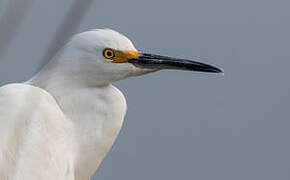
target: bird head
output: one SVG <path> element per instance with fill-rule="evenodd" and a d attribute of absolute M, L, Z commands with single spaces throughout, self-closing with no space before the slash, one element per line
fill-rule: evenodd
<path fill-rule="evenodd" d="M 214 73 L 222 73 L 222 70 L 214 66 L 190 60 L 169 57 L 144 53 L 137 50 L 129 39 L 123 35 L 115 31 L 108 29 L 97 29 L 78 34 L 73 37 L 54 59 L 56 59 L 58 66 L 63 68 L 61 72 L 66 72 L 71 76 L 76 77 L 74 76 L 82 77 L 81 80 L 91 84 L 100 85 L 110 84 L 110 83 L 133 76 L 137 76 L 164 69 L 169 69 L 184 70 L 205 72 Z"/>

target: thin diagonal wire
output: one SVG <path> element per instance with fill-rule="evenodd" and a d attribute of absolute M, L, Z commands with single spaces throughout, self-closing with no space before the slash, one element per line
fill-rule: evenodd
<path fill-rule="evenodd" d="M 8 5 L 8 6 L 5 11 L 0 20 L 0 60 L 5 54 L 17 32 L 21 23 L 23 20 L 29 9 L 29 8 L 34 0 L 9 0 Z"/>
<path fill-rule="evenodd" d="M 44 55 L 37 70 L 39 70 L 54 56 L 58 49 L 62 47 L 67 41 L 76 31 L 76 30 L 80 24 L 84 16 L 94 0 L 75 0 L 68 12 L 66 14 L 63 20 L 57 30 Z"/>

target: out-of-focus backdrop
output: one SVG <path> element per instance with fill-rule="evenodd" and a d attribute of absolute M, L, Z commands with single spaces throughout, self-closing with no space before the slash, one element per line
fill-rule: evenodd
<path fill-rule="evenodd" d="M 20 7 L 21 21 L 11 20 L 8 24 L 16 29 L 1 27 L 0 36 L 7 42 L 0 42 L 1 46 L 6 48 L 0 59 L 0 85 L 27 80 L 38 70 L 50 45 L 56 40 L 57 44 L 52 49 L 62 43 L 57 41 L 71 33 L 83 31 L 94 28 L 112 28 L 128 36 L 138 49 L 154 53 L 189 58 L 200 55 L 203 62 L 215 64 L 225 69 L 225 76 L 186 72 L 164 71 L 136 78 L 132 78 L 116 83 L 126 96 L 128 105 L 128 111 L 123 128 L 111 151 L 101 165 L 93 179 L 99 180 L 120 179 L 136 179 L 140 180 L 157 179 L 174 180 L 178 179 L 219 180 L 290 180 L 290 71 L 290 0 L 245 0 L 241 1 L 233 0 L 181 0 L 177 1 L 155 0 L 130 0 L 116 1 L 104 0 L 92 1 L 89 8 L 81 7 L 85 12 L 83 18 L 75 17 L 76 21 L 83 19 L 80 24 L 69 18 L 73 15 L 78 15 L 78 7 L 70 13 L 74 1 L 70 0 L 63 1 L 55 0 L 45 1 L 29 0 L 0 0 L 0 19 L 7 15 L 14 17 L 5 10 L 10 7 L 13 11 Z M 5 31 L 13 34 L 10 45 L 7 37 L 2 35 Z M 67 31 L 60 38 L 54 34 L 62 30 Z M 8 4 L 13 1 L 14 5 Z"/>

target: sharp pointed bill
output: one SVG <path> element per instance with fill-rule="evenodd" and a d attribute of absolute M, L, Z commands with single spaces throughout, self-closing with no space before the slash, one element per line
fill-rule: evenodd
<path fill-rule="evenodd" d="M 138 76 L 164 69 L 174 69 L 218 73 L 223 73 L 221 69 L 210 65 L 189 60 L 142 53 L 138 52 L 130 40 L 123 35 L 115 31 L 107 29 L 96 29 L 76 35 L 48 63 L 45 67 L 27 82 L 20 84 L 12 84 L 0 87 L 0 179 L 20 179 L 24 180 L 39 179 L 89 179 L 94 173 L 110 149 L 121 129 L 127 108 L 125 97 L 112 83 L 129 77 Z M 39 147 L 32 153 L 30 149 L 21 147 Z M 66 167 L 66 162 L 70 162 L 70 170 L 58 167 Z M 29 136 L 22 136 L 22 134 L 29 134 Z"/>
<path fill-rule="evenodd" d="M 146 53 L 140 53 L 138 57 L 134 58 L 128 59 L 128 62 L 133 64 L 139 67 L 157 69 L 174 69 L 181 70 L 196 71 L 200 72 L 219 73 L 223 73 L 224 71 L 220 68 L 207 64 L 190 60 L 163 56 L 150 54 Z"/>

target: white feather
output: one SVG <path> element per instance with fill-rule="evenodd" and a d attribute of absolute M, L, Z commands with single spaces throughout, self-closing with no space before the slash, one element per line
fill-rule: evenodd
<path fill-rule="evenodd" d="M 126 102 L 124 96 L 118 89 L 111 85 L 112 82 L 131 76 L 147 73 L 153 70 L 139 69 L 128 63 L 115 64 L 108 61 L 102 56 L 102 50 L 108 47 L 120 50 L 136 50 L 130 41 L 124 36 L 112 30 L 92 30 L 75 36 L 43 69 L 28 82 L 21 84 L 11 84 L 0 88 L 0 179 L 6 180 L 89 180 L 113 144 L 120 130 L 126 110 Z"/>

